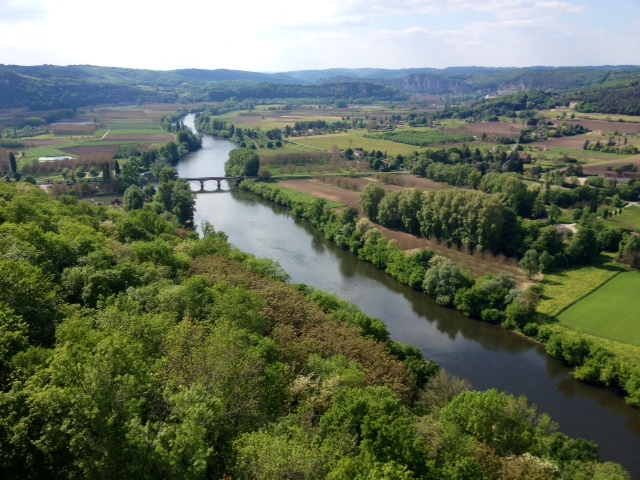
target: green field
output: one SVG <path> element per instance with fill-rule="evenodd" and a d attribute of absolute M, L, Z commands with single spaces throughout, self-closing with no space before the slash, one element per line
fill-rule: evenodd
<path fill-rule="evenodd" d="M 60 149 L 65 148 L 71 145 L 61 145 L 59 146 L 47 146 L 31 148 L 24 150 L 24 155 L 20 159 L 21 163 L 23 161 L 30 163 L 37 160 L 40 157 L 71 156 Z"/>
<path fill-rule="evenodd" d="M 335 145 L 340 149 L 352 148 L 353 149 L 362 148 L 368 151 L 377 150 L 387 153 L 387 156 L 396 156 L 397 154 L 408 155 L 415 151 L 423 150 L 419 147 L 380 139 L 365 138 L 362 136 L 365 131 L 350 131 L 349 133 L 343 134 L 334 134 L 305 137 L 298 137 L 290 139 L 298 144 L 313 147 L 320 148 L 327 151 L 331 151 Z"/>
<path fill-rule="evenodd" d="M 605 256 L 601 255 L 593 265 L 584 267 L 576 267 L 549 274 L 545 274 L 542 283 L 544 289 L 541 302 L 538 306 L 538 312 L 553 317 L 558 316 L 565 310 L 594 291 L 621 272 L 626 271 L 623 267 Z"/>
<path fill-rule="evenodd" d="M 538 116 L 553 119 L 558 118 L 564 111 L 567 115 L 566 120 L 599 120 L 616 122 L 621 121 L 633 123 L 637 123 L 640 122 L 640 117 L 627 115 L 617 114 L 584 113 L 578 112 L 570 108 L 564 108 L 560 107 L 553 110 L 538 111 Z M 575 114 L 575 118 L 571 119 L 570 117 L 571 113 Z"/>
<path fill-rule="evenodd" d="M 640 207 L 636 206 L 630 206 L 622 210 L 622 214 L 617 215 L 610 217 L 607 221 L 615 224 L 616 226 L 633 231 L 640 232 Z M 608 207 L 610 211 L 612 207 Z"/>
<path fill-rule="evenodd" d="M 640 289 L 640 272 L 634 271 L 620 273 L 592 293 L 573 305 L 558 316 L 561 325 L 573 329 L 578 329 L 586 333 L 618 342 L 632 345 L 640 346 L 640 304 L 637 300 Z"/>

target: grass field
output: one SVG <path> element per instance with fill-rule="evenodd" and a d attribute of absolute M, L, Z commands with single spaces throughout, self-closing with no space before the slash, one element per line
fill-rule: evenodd
<path fill-rule="evenodd" d="M 296 201 L 309 202 L 318 199 L 319 197 L 292 189 L 283 186 L 279 183 L 278 187 L 285 191 L 289 196 L 291 198 Z M 347 206 L 344 204 L 336 201 L 326 200 L 326 206 L 330 208 L 341 208 Z"/>
<path fill-rule="evenodd" d="M 610 217 L 607 221 L 613 223 L 619 227 L 631 230 L 636 232 L 640 231 L 640 207 L 634 206 L 630 206 L 623 209 L 621 214 Z"/>
<path fill-rule="evenodd" d="M 640 272 L 634 271 L 620 273 L 590 294 L 570 307 L 559 315 L 560 325 L 573 329 L 577 329 L 589 334 L 622 343 L 640 346 L 640 304 L 637 300 L 637 296 L 640 289 Z"/>
<path fill-rule="evenodd" d="M 40 157 L 70 156 L 68 154 L 61 150 L 65 145 L 55 147 L 53 146 L 47 146 L 31 148 L 24 150 L 24 156 L 20 158 L 20 161 L 24 161 L 30 163 Z"/>
<path fill-rule="evenodd" d="M 576 267 L 550 274 L 545 274 L 542 283 L 544 289 L 542 300 L 538 306 L 538 312 L 555 318 L 568 308 L 600 287 L 621 272 L 626 269 L 609 258 L 601 255 L 595 264 L 584 267 Z"/>
<path fill-rule="evenodd" d="M 318 148 L 328 151 L 331 151 L 335 145 L 341 149 L 351 148 L 353 149 L 362 148 L 368 151 L 377 150 L 387 153 L 387 156 L 396 156 L 397 154 L 408 155 L 415 151 L 419 151 L 423 149 L 417 146 L 402 144 L 386 140 L 380 139 L 365 138 L 361 135 L 367 131 L 350 131 L 349 133 L 312 136 L 308 137 L 298 137 L 291 140 L 301 145 Z"/>
<path fill-rule="evenodd" d="M 552 119 L 556 119 L 564 112 L 568 115 L 564 120 L 568 121 L 573 120 L 578 121 L 582 119 L 603 120 L 613 122 L 620 122 L 618 121 L 636 123 L 640 122 L 640 117 L 635 116 L 616 114 L 583 113 L 574 111 L 573 109 L 567 108 L 556 108 L 556 109 L 537 112 L 539 116 Z M 574 119 L 569 118 L 572 113 L 577 117 Z"/>

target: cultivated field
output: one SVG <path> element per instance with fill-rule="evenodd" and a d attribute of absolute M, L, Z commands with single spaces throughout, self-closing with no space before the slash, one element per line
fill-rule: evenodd
<path fill-rule="evenodd" d="M 607 161 L 597 161 L 583 166 L 583 172 L 588 175 L 594 175 L 598 174 L 603 175 L 607 171 L 631 163 L 640 169 L 640 155 L 635 155 L 633 156 L 625 156 L 627 157 L 615 156 L 618 157 Z"/>
<path fill-rule="evenodd" d="M 118 150 L 118 144 L 112 144 L 108 145 L 91 145 L 70 147 L 63 150 L 70 155 L 76 156 L 96 154 L 100 154 L 104 153 L 114 155 Z"/>
<path fill-rule="evenodd" d="M 574 329 L 578 329 L 586 333 L 618 342 L 632 345 L 640 346 L 640 304 L 637 300 L 640 289 L 640 271 L 621 272 L 592 293 L 573 305 L 558 316 L 561 325 Z"/>
<path fill-rule="evenodd" d="M 600 256 L 596 263 L 590 266 L 582 267 L 575 267 L 549 274 L 545 274 L 542 283 L 544 289 L 541 302 L 538 307 L 538 311 L 543 314 L 555 317 L 568 308 L 601 286 L 624 270 L 624 268 L 607 257 Z"/>
<path fill-rule="evenodd" d="M 524 126 L 522 123 L 492 122 L 469 123 L 463 122 L 455 122 L 457 123 L 446 124 L 447 130 L 453 133 L 475 135 L 479 140 L 484 132 L 489 136 L 495 136 L 511 138 L 517 138 Z"/>
<path fill-rule="evenodd" d="M 342 149 L 352 148 L 353 149 L 363 149 L 369 151 L 377 150 L 386 152 L 387 156 L 408 155 L 416 151 L 422 150 L 421 147 L 399 143 L 381 139 L 364 138 L 363 135 L 366 131 L 349 131 L 349 133 L 341 134 L 334 134 L 292 138 L 291 141 L 303 146 L 330 151 L 335 147 Z"/>

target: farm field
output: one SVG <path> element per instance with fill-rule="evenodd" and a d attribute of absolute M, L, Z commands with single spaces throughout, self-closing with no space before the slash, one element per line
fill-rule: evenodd
<path fill-rule="evenodd" d="M 324 120 L 328 122 L 341 120 L 346 116 L 357 116 L 359 112 L 349 109 L 302 109 L 298 110 L 267 110 L 237 111 L 226 113 L 217 117 L 222 120 L 232 123 L 237 127 L 247 128 L 246 127 L 267 129 L 278 128 L 283 129 L 287 124 L 292 126 L 297 122 L 301 121 Z"/>
<path fill-rule="evenodd" d="M 597 289 L 612 278 L 626 270 L 606 256 L 601 255 L 594 264 L 584 267 L 575 267 L 549 274 L 545 274 L 542 283 L 544 289 L 541 301 L 537 308 L 538 312 L 552 317 L 556 317 L 569 307 Z"/>
<path fill-rule="evenodd" d="M 640 155 L 634 155 L 632 156 L 618 157 L 618 159 L 613 159 L 605 161 L 600 160 L 589 164 L 583 165 L 583 172 L 587 175 L 603 174 L 607 171 L 631 163 L 640 169 Z M 612 155 L 611 153 L 606 155 Z"/>
<path fill-rule="evenodd" d="M 553 120 L 569 121 L 578 122 L 586 126 L 587 126 L 584 122 L 598 122 L 608 124 L 616 124 L 635 123 L 637 128 L 640 121 L 640 117 L 636 116 L 617 114 L 582 113 L 569 108 L 557 108 L 552 110 L 542 110 L 538 112 L 539 116 Z M 576 116 L 573 119 L 569 118 L 572 113 Z M 560 118 L 563 113 L 566 115 L 566 118 Z"/>
<path fill-rule="evenodd" d="M 350 131 L 349 133 L 343 134 L 334 134 L 303 137 L 296 137 L 293 141 L 298 144 L 310 147 L 319 148 L 330 152 L 335 146 L 341 149 L 353 148 L 352 149 L 362 148 L 368 151 L 377 150 L 388 153 L 387 156 L 406 155 L 422 150 L 422 148 L 381 139 L 363 138 L 364 131 Z"/>
<path fill-rule="evenodd" d="M 640 272 L 634 271 L 621 273 L 584 298 L 573 305 L 558 316 L 561 325 L 573 329 L 621 343 L 640 346 L 640 305 L 637 301 L 637 296 L 640 289 Z"/>
<path fill-rule="evenodd" d="M 59 146 L 43 146 L 21 150 L 24 152 L 24 155 L 20 157 L 20 162 L 31 163 L 34 161 L 38 161 L 38 158 L 43 157 L 49 157 L 66 156 L 71 155 L 65 151 L 65 145 L 61 145 Z"/>
<path fill-rule="evenodd" d="M 449 131 L 453 133 L 474 135 L 479 138 L 485 133 L 489 136 L 498 136 L 510 138 L 517 138 L 524 126 L 522 123 L 490 122 L 468 123 L 461 121 L 453 123 L 445 123 L 445 127 Z"/>

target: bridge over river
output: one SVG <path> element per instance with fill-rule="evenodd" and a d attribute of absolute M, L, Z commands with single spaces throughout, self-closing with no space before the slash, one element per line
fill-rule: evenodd
<path fill-rule="evenodd" d="M 246 179 L 257 179 L 257 176 L 224 176 L 220 177 L 197 177 L 183 178 L 189 182 L 200 182 L 200 191 L 205 191 L 205 182 L 209 181 L 213 181 L 217 182 L 217 188 L 220 189 L 222 181 L 234 182 L 235 185 L 239 185 L 240 182 Z"/>

